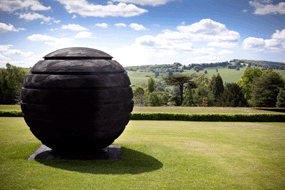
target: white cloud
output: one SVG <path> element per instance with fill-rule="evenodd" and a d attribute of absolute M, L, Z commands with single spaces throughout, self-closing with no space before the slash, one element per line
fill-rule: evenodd
<path fill-rule="evenodd" d="M 88 29 L 77 24 L 69 24 L 67 25 L 62 25 L 61 29 L 67 29 L 75 31 L 79 31 L 88 30 Z"/>
<path fill-rule="evenodd" d="M 233 54 L 235 52 L 227 50 L 223 50 L 218 53 L 220 55 Z"/>
<path fill-rule="evenodd" d="M 16 29 L 12 24 L 6 25 L 8 24 L 2 23 L 0 21 L 0 32 L 2 33 L 10 31 L 19 32 L 21 30 L 26 30 L 24 28 L 20 28 Z"/>
<path fill-rule="evenodd" d="M 231 48 L 238 47 L 238 43 L 237 41 L 235 42 L 228 41 L 226 42 L 218 42 L 214 41 L 216 42 L 210 42 L 206 45 L 211 46 L 225 48 Z"/>
<path fill-rule="evenodd" d="M 207 63 L 220 61 L 221 58 L 217 56 L 213 55 L 206 55 L 204 56 L 192 57 L 187 59 L 186 61 L 188 62 L 195 63 Z"/>
<path fill-rule="evenodd" d="M 147 5 L 154 6 L 163 5 L 167 3 L 167 2 L 174 1 L 172 0 L 113 0 L 113 2 L 117 2 L 130 3 L 138 4 L 143 6 Z"/>
<path fill-rule="evenodd" d="M 271 4 L 266 4 L 266 5 L 256 1 L 250 1 L 249 4 L 253 6 L 254 7 L 255 7 L 254 15 L 255 14 L 261 15 L 272 14 L 285 14 L 285 4 L 284 2 L 280 2 L 280 3 L 275 5 Z M 268 3 L 267 0 L 266 3 Z"/>
<path fill-rule="evenodd" d="M 45 17 L 44 15 L 36 13 L 27 13 L 25 14 L 21 14 L 20 13 L 19 18 L 22 18 L 28 21 L 39 19 L 44 20 L 42 21 L 49 22 L 51 19 L 51 17 Z"/>
<path fill-rule="evenodd" d="M 0 61 L 7 61 L 12 59 L 1 54 L 0 55 Z"/>
<path fill-rule="evenodd" d="M 122 17 L 126 17 L 137 16 L 147 12 L 149 12 L 146 10 L 138 7 L 132 4 L 130 4 L 120 3 L 116 5 L 112 4 L 104 5 L 97 5 L 90 3 L 86 0 L 79 0 L 75 1 L 67 0 L 56 0 L 59 2 L 64 5 L 68 13 L 76 13 L 84 17 L 88 16 L 99 17 L 105 17 L 110 16 L 117 17 L 121 16 Z"/>
<path fill-rule="evenodd" d="M 274 39 L 281 39 L 285 40 L 285 30 L 284 28 L 281 32 L 278 30 L 275 31 L 277 32 L 273 34 L 272 37 Z"/>
<path fill-rule="evenodd" d="M 73 41 L 73 39 L 71 38 L 58 38 L 46 35 L 47 34 L 41 35 L 43 34 L 34 34 L 32 35 L 27 37 L 28 40 L 35 41 L 45 41 L 45 44 L 57 46 L 66 46 L 64 47 L 68 46 L 71 41 Z"/>
<path fill-rule="evenodd" d="M 83 31 L 81 32 L 80 32 L 74 36 L 76 37 L 74 38 L 94 38 L 96 37 L 92 37 L 92 33 L 91 32 Z"/>
<path fill-rule="evenodd" d="M 51 32 L 59 30 L 59 28 L 51 28 L 50 31 L 53 31 Z"/>
<path fill-rule="evenodd" d="M 237 47 L 238 42 L 240 38 L 239 32 L 228 30 L 225 25 L 218 22 L 216 22 L 210 19 L 204 19 L 196 23 L 186 26 L 178 26 L 176 31 L 166 30 L 164 30 L 162 34 L 157 35 L 156 38 L 164 39 L 169 41 L 184 42 L 191 41 L 189 42 L 202 41 L 209 41 L 208 46 L 214 46 L 224 48 L 230 48 Z"/>
<path fill-rule="evenodd" d="M 72 18 L 73 19 L 77 18 L 76 14 L 75 16 L 74 14 Z"/>
<path fill-rule="evenodd" d="M 114 58 L 114 59 L 124 66 L 145 65 L 149 64 L 148 63 L 148 59 L 149 59 L 151 55 L 149 52 L 151 51 L 146 48 L 138 44 L 133 44 L 129 46 L 124 46 L 118 49 L 114 50 L 111 54 Z"/>
<path fill-rule="evenodd" d="M 185 26 L 178 26 L 177 29 L 179 32 L 166 31 L 164 35 L 171 38 L 172 35 L 174 38 L 182 40 L 185 39 L 195 41 L 218 41 L 216 42 L 227 41 L 236 42 L 239 40 L 240 36 L 238 32 L 228 30 L 225 25 L 218 22 L 216 22 L 210 19 L 202 19 L 202 20 L 198 22 L 191 25 Z"/>
<path fill-rule="evenodd" d="M 95 25 L 95 26 L 103 28 L 108 28 L 108 24 L 104 23 L 98 23 L 96 24 Z"/>
<path fill-rule="evenodd" d="M 61 22 L 60 20 L 53 20 L 53 22 L 57 24 Z"/>
<path fill-rule="evenodd" d="M 283 49 L 282 41 L 275 39 L 268 39 L 266 40 L 265 41 L 265 47 L 272 50 L 276 50 L 279 51 Z"/>
<path fill-rule="evenodd" d="M 224 50 L 219 48 L 230 48 L 236 47 L 240 37 L 238 32 L 232 31 L 226 28 L 226 26 L 220 23 L 208 19 L 204 19 L 194 24 L 178 26 L 176 30 L 173 31 L 169 30 L 165 30 L 156 36 L 148 35 L 142 36 L 137 38 L 134 44 L 127 46 L 125 46 L 116 51 L 118 53 L 114 56 L 117 60 L 117 56 L 119 56 L 119 60 L 128 65 L 134 64 L 127 60 L 126 51 L 128 55 L 132 55 L 133 59 L 140 60 L 135 64 L 139 65 L 151 64 L 150 60 L 164 61 L 168 62 L 173 60 L 173 58 L 182 60 L 190 57 L 186 62 L 193 63 L 200 63 L 221 61 L 223 59 L 228 55 L 234 53 L 233 51 Z M 195 48 L 195 42 L 205 42 L 209 46 L 214 46 L 218 47 Z"/>
<path fill-rule="evenodd" d="M 29 9 L 33 11 L 44 11 L 49 10 L 51 9 L 50 5 L 49 7 L 47 7 L 43 5 L 37 0 L 2 0 L 0 2 L 0 8 L 2 11 L 6 11 L 10 12 L 18 10 L 27 9 L 25 10 Z"/>
<path fill-rule="evenodd" d="M 115 24 L 114 25 L 114 26 L 119 27 L 126 27 L 127 25 L 123 23 L 117 23 Z"/>
<path fill-rule="evenodd" d="M 12 45 L 0 45 L 0 51 L 2 55 L 1 57 L 4 59 L 12 59 L 9 57 L 4 57 L 7 56 L 16 56 L 14 55 L 28 57 L 33 55 L 35 53 L 31 52 L 23 52 L 20 50 L 16 49 L 12 49 L 10 48 L 14 46 Z"/>
<path fill-rule="evenodd" d="M 246 49 L 254 49 L 258 51 L 263 51 L 265 46 L 265 42 L 264 39 L 260 38 L 251 37 L 247 38 L 243 41 L 243 48 Z"/>
<path fill-rule="evenodd" d="M 188 53 L 192 51 L 192 48 L 193 44 L 189 42 L 183 43 L 177 43 L 173 41 L 170 41 L 156 37 L 155 37 L 148 35 L 146 36 L 144 36 L 137 38 L 135 43 L 148 49 L 150 54 L 153 54 L 157 56 L 168 56 L 172 55 L 174 56 L 178 55 L 182 53 Z"/>
<path fill-rule="evenodd" d="M 246 13 L 249 11 L 245 9 L 244 8 L 243 12 Z"/>
<path fill-rule="evenodd" d="M 216 53 L 216 49 L 212 48 L 196 48 L 190 53 L 197 55 L 214 55 Z"/>
<path fill-rule="evenodd" d="M 284 51 L 285 49 L 285 30 L 284 28 L 281 32 L 278 30 L 273 34 L 271 39 L 267 39 L 251 37 L 245 39 L 243 43 L 243 48 L 246 49 L 251 49 L 257 51 L 263 51 L 267 50 L 276 51 Z"/>
<path fill-rule="evenodd" d="M 140 25 L 136 23 L 132 23 L 128 26 L 131 28 L 137 31 L 148 30 L 142 25 Z"/>
<path fill-rule="evenodd" d="M 0 45 L 0 51 L 6 51 L 10 48 L 14 46 L 12 45 Z"/>

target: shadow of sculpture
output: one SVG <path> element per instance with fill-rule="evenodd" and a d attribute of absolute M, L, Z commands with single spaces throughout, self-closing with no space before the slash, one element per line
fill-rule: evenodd
<path fill-rule="evenodd" d="M 34 159 L 38 162 L 44 165 L 71 171 L 75 171 L 83 173 L 100 174 L 136 174 L 154 171 L 159 169 L 163 167 L 163 165 L 160 161 L 153 157 L 144 153 L 134 150 L 128 148 L 122 147 L 121 150 L 121 160 L 50 160 Z"/>

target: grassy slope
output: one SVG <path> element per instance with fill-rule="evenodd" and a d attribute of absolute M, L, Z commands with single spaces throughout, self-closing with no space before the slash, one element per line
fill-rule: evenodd
<path fill-rule="evenodd" d="M 247 68 L 242 68 L 238 71 L 234 69 L 219 68 L 218 71 L 222 78 L 224 83 L 227 82 L 237 82 L 241 77 L 246 69 Z M 128 75 L 130 78 L 132 86 L 133 85 L 139 85 L 146 84 L 149 77 L 146 77 L 146 75 L 148 75 L 154 78 L 155 74 L 151 72 L 145 73 L 147 72 L 140 72 L 132 71 L 128 71 Z M 214 74 L 217 75 L 216 69 L 214 68 L 212 69 L 204 69 L 208 71 L 207 72 L 206 76 L 210 78 L 211 78 Z M 193 73 L 198 73 L 192 70 L 186 70 L 185 72 L 181 73 L 173 73 L 176 74 L 190 75 Z M 160 76 L 154 80 L 162 80 L 162 78 L 168 75 L 168 73 L 160 73 Z M 285 70 L 274 70 L 278 72 L 285 78 Z M 200 71 L 200 72 L 204 73 L 204 71 Z"/>
<path fill-rule="evenodd" d="M 122 159 L 115 161 L 27 161 L 28 156 L 33 153 L 40 143 L 31 133 L 22 118 L 0 118 L 0 189 L 7 189 L 285 189 L 285 168 L 284 164 L 285 154 L 285 123 L 236 123 L 204 122 L 175 122 L 153 121 L 130 121 L 125 131 L 114 143 L 122 146 Z"/>

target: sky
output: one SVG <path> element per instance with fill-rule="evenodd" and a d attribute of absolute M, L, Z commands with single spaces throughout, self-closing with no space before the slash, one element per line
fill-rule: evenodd
<path fill-rule="evenodd" d="M 228 61 L 235 59 L 246 59 L 285 62 L 285 2 L 278 0 L 232 0 L 228 1 L 222 0 L 201 0 L 197 1 L 191 0 L 0 0 L 0 67 L 5 67 L 6 63 L 22 67 L 31 67 L 49 53 L 62 48 L 73 47 L 86 47 L 100 50 L 109 54 L 123 66 L 151 65 L 160 64 L 172 64 L 176 62 L 186 65 L 193 63 L 204 63 Z"/>

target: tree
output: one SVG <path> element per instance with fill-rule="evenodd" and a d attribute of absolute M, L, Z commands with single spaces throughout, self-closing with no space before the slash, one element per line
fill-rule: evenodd
<path fill-rule="evenodd" d="M 275 107 L 276 105 L 277 100 L 277 96 L 279 92 L 279 88 L 284 87 L 284 82 L 282 78 L 279 73 L 269 70 L 268 70 L 264 72 L 263 73 L 260 77 L 256 77 L 254 78 L 251 86 L 252 90 L 251 95 L 251 100 L 252 100 L 251 104 L 256 107 Z"/>
<path fill-rule="evenodd" d="M 20 92 L 21 86 L 23 82 L 25 77 L 28 72 L 23 69 L 24 68 L 14 66 L 8 63 L 6 64 L 6 68 L 1 68 L 0 71 L 0 103 L 3 104 L 15 104 L 17 101 L 17 97 L 21 96 L 20 95 Z"/>
<path fill-rule="evenodd" d="M 213 74 L 209 84 L 209 89 L 210 91 L 214 91 L 214 88 L 216 88 L 216 76 L 214 75 Z"/>
<path fill-rule="evenodd" d="M 185 95 L 185 98 L 182 105 L 185 106 L 192 106 L 194 105 L 193 96 L 191 85 L 192 84 L 187 83 Z"/>
<path fill-rule="evenodd" d="M 251 98 L 251 90 L 252 92 L 251 86 L 255 77 L 260 77 L 262 75 L 262 71 L 258 68 L 251 68 L 247 70 L 246 70 L 241 78 L 237 83 L 241 88 L 242 86 L 243 92 L 244 90 L 245 98 L 249 101 Z"/>
<path fill-rule="evenodd" d="M 217 76 L 213 75 L 210 82 L 209 86 L 209 90 L 213 93 L 216 99 L 222 94 L 224 90 L 223 81 L 220 75 L 219 76 L 219 72 Z"/>
<path fill-rule="evenodd" d="M 162 106 L 163 105 L 167 105 L 168 102 L 170 98 L 170 95 L 167 93 L 162 93 L 160 98 Z"/>
<path fill-rule="evenodd" d="M 156 79 L 159 75 L 159 72 L 155 72 L 155 77 Z"/>
<path fill-rule="evenodd" d="M 276 107 L 285 107 L 285 89 L 283 88 L 279 88 L 279 94 L 278 92 L 277 98 Z"/>
<path fill-rule="evenodd" d="M 194 91 L 193 96 L 193 100 L 195 105 L 202 106 L 202 103 L 203 97 L 207 97 L 209 105 L 213 105 L 214 101 L 214 97 L 212 93 L 209 89 L 210 80 L 209 79 L 204 73 L 197 73 L 193 79 L 194 84 L 196 85 L 196 89 Z"/>
<path fill-rule="evenodd" d="M 247 100 L 244 98 L 244 94 L 241 87 L 235 83 L 227 83 L 225 86 L 224 92 L 223 92 L 218 100 L 218 105 L 225 107 L 242 107 L 247 106 Z"/>
<path fill-rule="evenodd" d="M 137 85 L 133 88 L 134 102 L 136 104 L 138 104 L 143 105 L 144 103 L 143 99 L 144 100 L 145 91 L 143 87 L 141 86 Z"/>
<path fill-rule="evenodd" d="M 192 78 L 193 77 L 182 75 L 171 75 L 173 76 L 168 76 L 164 78 L 163 78 L 166 83 L 167 84 L 173 86 L 177 86 L 179 88 L 180 100 L 180 105 L 182 105 L 183 101 L 183 96 L 184 84 L 187 83 L 188 83 L 194 87 L 195 85 L 194 83 L 190 81 Z"/>
<path fill-rule="evenodd" d="M 216 78 L 216 88 L 217 90 L 214 94 L 217 99 L 222 93 L 223 93 L 224 89 L 222 77 L 219 75 L 219 72 Z"/>
<path fill-rule="evenodd" d="M 155 84 L 156 86 L 154 79 L 151 77 L 150 77 L 147 82 L 147 89 L 149 93 L 151 93 L 155 91 Z"/>
<path fill-rule="evenodd" d="M 151 106 L 160 106 L 161 104 L 160 103 L 161 101 L 157 93 L 158 92 L 153 92 L 149 94 L 148 99 L 148 105 Z"/>

